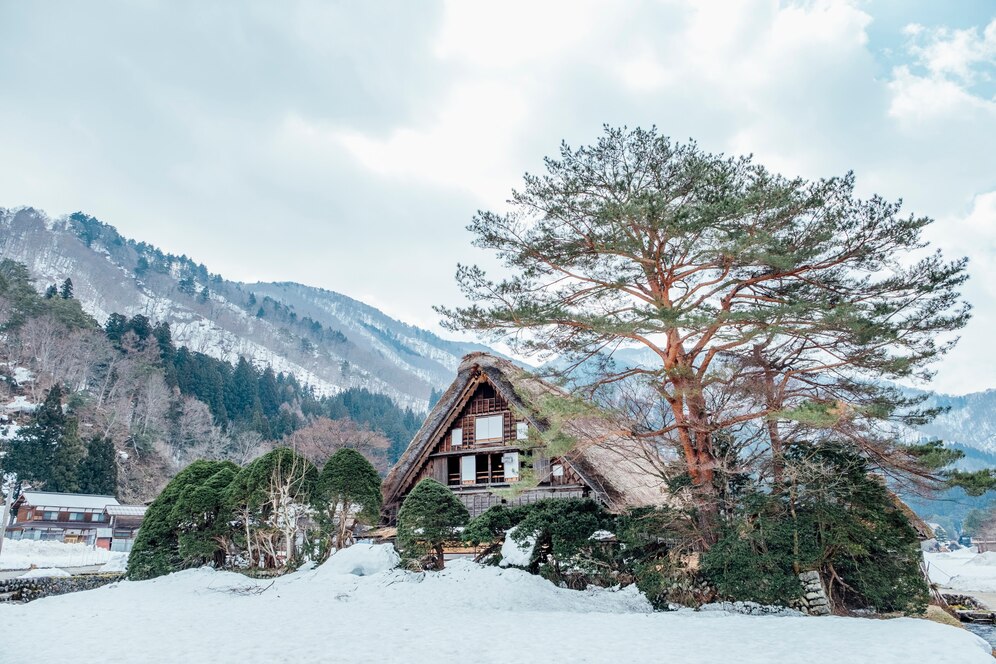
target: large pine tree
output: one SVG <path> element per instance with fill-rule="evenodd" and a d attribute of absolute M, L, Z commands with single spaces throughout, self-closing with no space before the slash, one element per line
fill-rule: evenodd
<path fill-rule="evenodd" d="M 545 175 L 526 175 L 524 187 L 513 193 L 509 212 L 480 212 L 471 224 L 476 246 L 496 253 L 509 275 L 494 281 L 477 266 L 459 266 L 457 280 L 472 306 L 441 310 L 450 329 L 475 330 L 525 353 L 566 358 L 568 366 L 588 365 L 621 347 L 642 347 L 653 359 L 639 366 L 599 365 L 590 389 L 637 381 L 664 404 L 637 435 L 668 438 L 679 451 L 697 503 L 704 544 L 716 540 L 719 472 L 729 461 L 720 449 L 725 432 L 735 431 L 766 439 L 773 459 L 771 474 L 777 484 L 783 427 L 826 430 L 848 437 L 882 468 L 918 472 L 915 460 L 879 433 L 884 422 L 920 423 L 930 416 L 881 381 L 930 377 L 930 366 L 954 343 L 949 333 L 965 325 L 969 313 L 957 290 L 966 278 L 964 260 L 947 261 L 938 253 L 926 254 L 921 232 L 932 220 L 900 213 L 899 203 L 855 197 L 853 175 L 812 181 L 782 178 L 747 159 L 708 154 L 693 144 L 676 144 L 652 130 L 607 129 L 595 145 L 561 149 L 560 159 L 547 159 Z"/>

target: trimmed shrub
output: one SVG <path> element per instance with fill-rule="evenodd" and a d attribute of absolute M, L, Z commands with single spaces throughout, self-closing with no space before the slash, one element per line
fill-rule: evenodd
<path fill-rule="evenodd" d="M 186 535 L 191 533 L 191 525 L 199 517 L 183 508 L 177 509 L 178 503 L 188 507 L 195 504 L 189 493 L 201 487 L 219 472 L 233 473 L 239 468 L 230 462 L 199 460 L 192 463 L 174 477 L 155 500 L 149 505 L 128 560 L 127 573 L 129 579 L 136 580 L 148 579 L 167 574 L 197 563 L 184 556 L 180 550 L 180 535 L 186 528 Z M 185 491 L 189 497 L 181 500 Z"/>
<path fill-rule="evenodd" d="M 353 448 L 341 448 L 325 464 L 317 481 L 314 503 L 319 515 L 319 519 L 326 534 L 325 554 L 333 547 L 339 549 L 351 544 L 352 534 L 348 529 L 352 520 L 366 524 L 378 523 L 382 503 L 381 480 L 376 470 L 367 458 Z"/>
<path fill-rule="evenodd" d="M 443 551 L 443 544 L 459 539 L 457 528 L 466 524 L 470 518 L 466 508 L 447 487 L 432 479 L 422 479 L 405 499 L 398 514 L 398 527 L 397 540 L 401 554 L 408 561 L 419 561 L 428 556 L 432 556 L 431 565 L 439 569 L 444 568 Z"/>

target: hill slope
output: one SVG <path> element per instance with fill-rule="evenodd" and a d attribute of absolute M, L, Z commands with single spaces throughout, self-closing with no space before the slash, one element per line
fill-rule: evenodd
<path fill-rule="evenodd" d="M 388 395 L 401 405 L 425 410 L 431 390 L 448 384 L 462 355 L 483 346 L 444 340 L 429 332 L 400 322 L 372 307 L 335 292 L 294 283 L 241 283 L 227 280 L 186 256 L 167 255 L 155 247 L 121 236 L 113 227 L 79 212 L 56 220 L 33 208 L 0 209 L 0 256 L 26 264 L 41 288 L 71 277 L 76 297 L 90 314 L 102 322 L 114 311 L 129 316 L 139 314 L 170 323 L 176 343 L 232 363 L 242 355 L 257 364 L 293 374 L 325 395 L 356 386 Z"/>

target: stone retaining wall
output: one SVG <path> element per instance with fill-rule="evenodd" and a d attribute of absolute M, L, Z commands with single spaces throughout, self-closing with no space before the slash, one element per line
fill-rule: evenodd
<path fill-rule="evenodd" d="M 815 571 L 807 571 L 799 574 L 799 578 L 803 588 L 803 596 L 792 607 L 810 615 L 822 616 L 831 614 L 831 607 L 824 587 L 819 572 Z"/>
<path fill-rule="evenodd" d="M 124 575 L 116 574 L 90 574 L 67 577 L 46 577 L 25 579 L 17 578 L 0 581 L 0 599 L 7 601 L 20 601 L 25 602 L 44 597 L 64 594 L 97 588 L 122 579 Z"/>

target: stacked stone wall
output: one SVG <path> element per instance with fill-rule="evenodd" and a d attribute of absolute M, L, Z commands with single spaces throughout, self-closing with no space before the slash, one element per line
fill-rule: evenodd
<path fill-rule="evenodd" d="M 0 601 L 16 601 L 25 602 L 46 597 L 93 589 L 109 584 L 122 579 L 123 574 L 90 574 L 67 577 L 43 577 L 26 579 L 17 578 L 0 581 Z"/>
<path fill-rule="evenodd" d="M 831 606 L 819 572 L 815 571 L 807 571 L 799 574 L 799 578 L 803 588 L 802 597 L 792 607 L 810 615 L 821 616 L 831 614 Z"/>

